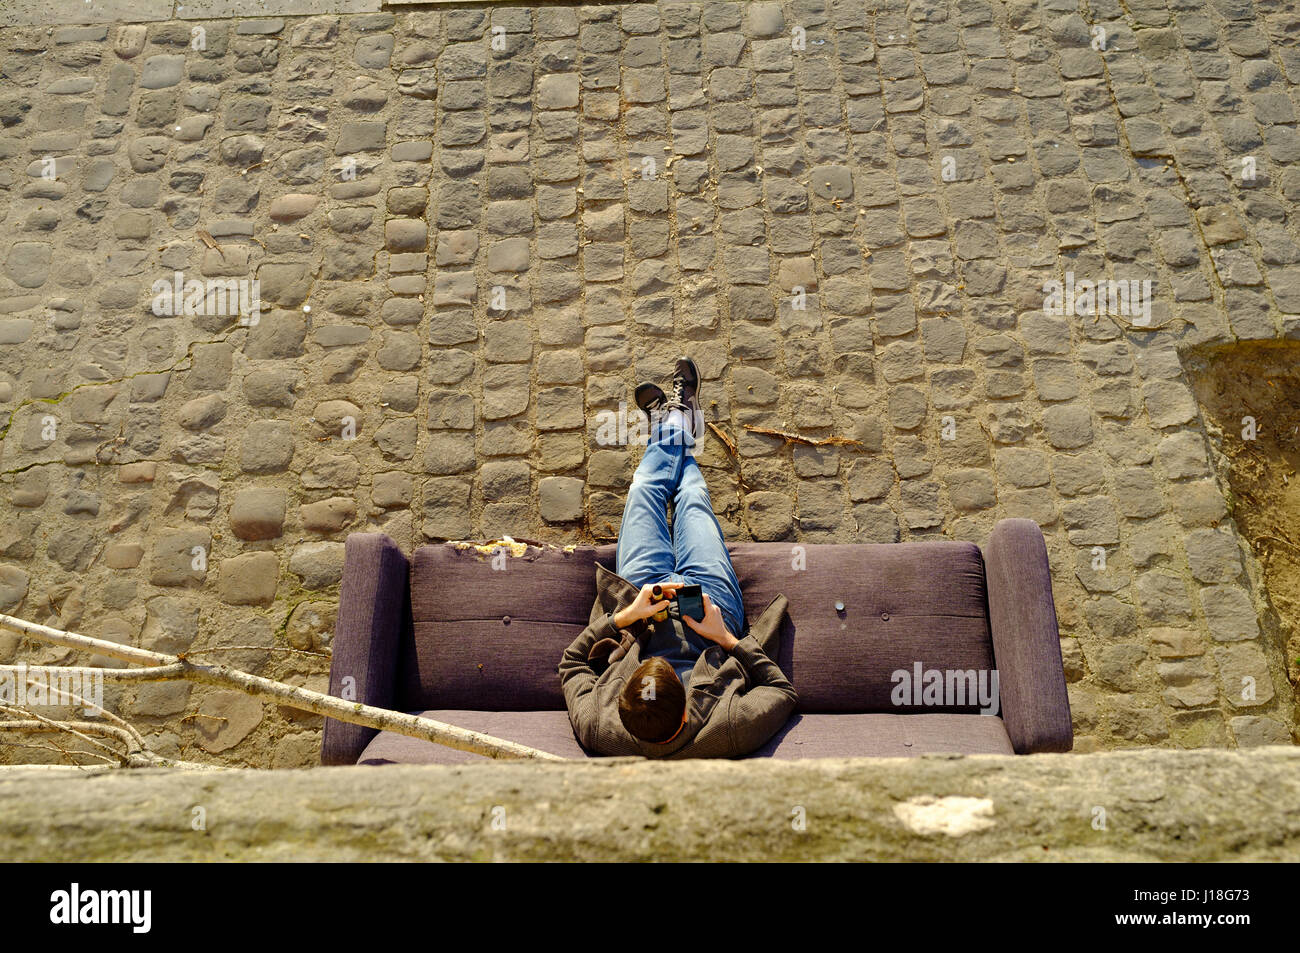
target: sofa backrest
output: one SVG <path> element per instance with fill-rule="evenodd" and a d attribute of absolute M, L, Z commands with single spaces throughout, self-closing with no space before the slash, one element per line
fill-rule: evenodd
<path fill-rule="evenodd" d="M 776 660 L 799 694 L 799 712 L 857 712 L 922 710 L 920 704 L 895 706 L 891 698 L 895 671 L 905 671 L 913 682 L 919 662 L 922 674 L 932 670 L 984 673 L 987 685 L 993 665 L 983 558 L 978 546 L 963 541 L 889 544 L 806 544 L 740 543 L 729 546 L 751 623 L 777 595 L 785 594 L 789 605 Z M 924 705 L 926 711 L 977 711 L 977 704 Z"/>
<path fill-rule="evenodd" d="M 511 711 L 564 709 L 557 669 L 563 650 L 586 628 L 595 593 L 596 548 L 589 546 L 568 551 L 530 546 L 522 557 L 494 557 L 469 547 L 443 544 L 418 547 L 411 561 L 412 632 L 399 656 L 396 693 L 401 710 L 450 709 Z"/>
<path fill-rule="evenodd" d="M 983 561 L 978 547 L 968 542 L 849 544 L 738 543 L 729 545 L 751 623 L 779 593 L 788 597 L 789 608 L 777 661 L 796 687 L 802 712 L 901 711 L 891 700 L 895 671 L 933 670 L 988 671 L 993 668 Z M 569 551 L 530 547 L 524 556 L 497 558 L 470 548 L 444 544 L 419 547 L 411 561 L 412 630 L 404 641 L 398 665 L 397 702 L 400 709 L 555 710 L 565 707 L 556 670 L 561 654 L 587 624 L 594 598 L 596 562 L 614 569 L 615 546 L 577 547 Z M 928 711 L 975 711 L 973 704 L 924 707 Z"/>

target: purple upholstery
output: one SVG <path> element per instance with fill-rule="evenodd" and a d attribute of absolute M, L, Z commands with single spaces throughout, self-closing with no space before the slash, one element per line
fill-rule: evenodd
<path fill-rule="evenodd" d="M 414 639 L 403 646 L 397 695 L 402 710 L 445 708 L 488 710 L 520 710 L 565 709 L 556 668 L 563 651 L 586 627 L 594 597 L 595 549 L 586 546 L 569 553 L 530 547 L 522 558 L 506 557 L 493 564 L 493 558 L 469 548 L 427 545 L 418 548 L 412 560 L 411 595 Z"/>
<path fill-rule="evenodd" d="M 385 534 L 351 534 L 345 542 L 345 569 L 341 583 L 339 608 L 333 642 L 329 694 L 382 708 L 393 708 L 395 675 L 400 643 L 410 637 L 410 604 L 408 594 L 408 561 L 394 542 Z M 353 764 L 373 736 L 377 730 L 326 718 L 323 728 L 322 764 Z"/>
<path fill-rule="evenodd" d="M 1000 674 L 1000 693 L 1007 730 L 1017 753 L 1071 750 L 1073 734 L 1046 548 L 1039 526 L 1029 519 L 1006 519 L 995 525 L 984 552 L 989 582 L 989 608 L 993 646 Z"/>
<path fill-rule="evenodd" d="M 751 622 L 778 593 L 790 601 L 777 660 L 800 694 L 797 715 L 758 756 L 803 757 L 955 751 L 996 753 L 1069 750 L 1072 734 L 1046 552 L 1041 533 L 1031 520 L 1001 520 L 983 553 L 972 543 L 948 542 L 866 545 L 739 543 L 730 546 Z M 579 547 L 568 553 L 534 547 L 495 570 L 490 556 L 444 544 L 420 547 L 408 564 L 391 540 L 381 534 L 355 534 L 348 539 L 331 677 L 331 693 L 339 695 L 344 674 L 354 676 L 359 701 L 400 710 L 435 712 L 430 716 L 567 756 L 582 757 L 565 713 L 556 666 L 563 651 L 587 624 L 595 592 L 594 563 L 614 567 L 615 546 Z M 930 671 L 986 673 L 997 665 L 1002 717 L 979 715 L 973 703 L 898 707 L 893 702 L 893 672 L 917 667 Z M 326 764 L 423 760 L 451 763 L 476 758 L 439 746 L 326 720 L 322 759 Z"/>
<path fill-rule="evenodd" d="M 1014 754 L 1002 720 L 998 717 L 940 712 L 925 714 L 862 713 L 858 714 L 796 714 L 779 733 L 753 756 L 768 756 L 787 760 L 828 757 L 909 757 L 928 753 L 995 754 Z"/>
<path fill-rule="evenodd" d="M 776 595 L 785 593 L 789 606 L 777 660 L 798 691 L 798 712 L 901 712 L 891 701 L 892 672 L 901 669 L 911 672 L 918 661 L 926 669 L 990 670 L 993 664 L 985 597 L 984 567 L 978 547 L 972 543 L 941 542 L 893 544 L 801 546 L 803 569 L 791 569 L 795 557 L 790 544 L 750 543 L 729 546 L 751 622 Z M 978 711 L 976 706 L 929 707 L 924 710 Z M 837 602 L 844 604 L 843 613 L 834 609 Z"/>
<path fill-rule="evenodd" d="M 870 713 L 866 714 L 819 714 L 797 715 L 754 756 L 789 760 L 826 757 L 909 757 L 927 753 L 1014 754 L 1001 717 L 944 713 L 912 715 Z M 432 710 L 420 712 L 424 716 L 531 746 L 564 757 L 579 759 L 588 757 L 575 740 L 565 711 L 504 712 Z M 462 764 L 482 761 L 480 756 L 389 732 L 381 732 L 373 739 L 359 758 L 359 764 L 419 763 L 424 764 Z"/>

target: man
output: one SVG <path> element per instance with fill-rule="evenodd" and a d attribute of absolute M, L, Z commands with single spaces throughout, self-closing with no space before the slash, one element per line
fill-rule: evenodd
<path fill-rule="evenodd" d="M 797 701 L 795 690 L 774 661 L 787 599 L 779 595 L 747 632 L 740 587 L 709 499 L 707 486 L 690 449 L 703 433 L 698 367 L 687 357 L 677 360 L 670 399 L 656 384 L 641 384 L 636 391 L 637 404 L 650 420 L 650 441 L 629 488 L 617 550 L 617 575 L 597 566 L 597 595 L 588 627 L 565 651 L 559 670 L 570 719 L 579 742 L 602 755 L 639 755 L 652 758 L 739 757 L 756 750 L 784 725 Z M 688 583 L 702 586 L 705 616 L 700 623 L 678 611 L 675 593 Z M 666 608 L 669 618 L 658 622 L 652 618 Z M 652 595 L 655 584 L 661 587 L 662 598 Z"/>

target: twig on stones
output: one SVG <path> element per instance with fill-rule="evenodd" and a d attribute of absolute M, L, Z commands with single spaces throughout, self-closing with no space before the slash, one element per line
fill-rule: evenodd
<path fill-rule="evenodd" d="M 87 738 L 82 732 L 99 730 L 108 727 L 85 722 L 66 722 L 34 718 L 0 721 L 0 733 L 11 731 L 33 732 L 68 733 L 78 737 Z M 70 751 L 56 743 L 45 746 L 62 754 L 75 764 L 74 757 L 83 755 L 96 758 L 106 763 L 121 767 L 128 766 L 128 757 L 101 745 L 107 751 L 111 752 L 111 756 L 92 750 Z"/>
<path fill-rule="evenodd" d="M 95 766 L 81 764 L 75 761 L 75 755 L 82 755 L 99 759 L 104 763 L 114 766 L 118 766 L 120 762 L 95 752 L 87 751 L 72 752 L 54 743 L 44 744 L 37 744 L 12 741 L 6 741 L 6 746 L 10 748 L 26 748 L 38 750 L 51 751 L 61 755 L 69 761 L 69 765 L 20 765 L 25 768 L 37 767 L 62 769 L 66 767 L 71 767 L 83 770 L 91 768 Z M 32 722 L 35 727 L 26 730 L 46 730 L 37 722 Z M 15 724 L 0 722 L 0 731 Z M 3 767 L 14 767 L 7 765 Z"/>
<path fill-rule="evenodd" d="M 844 446 L 863 447 L 861 440 L 835 435 L 824 438 L 812 438 L 785 431 L 746 424 L 745 429 L 751 432 L 763 435 L 777 437 L 789 442 L 812 446 Z"/>
<path fill-rule="evenodd" d="M 1104 314 L 1118 327 L 1123 331 L 1139 331 L 1144 332 L 1162 329 L 1170 325 L 1175 318 L 1171 317 L 1159 325 L 1139 325 L 1129 322 L 1120 320 L 1119 316 L 1105 310 Z"/>
<path fill-rule="evenodd" d="M 724 445 L 732 456 L 738 458 L 738 451 L 735 442 L 713 422 L 709 421 L 706 425 Z"/>
<path fill-rule="evenodd" d="M 738 485 L 738 503 L 742 494 L 747 494 L 751 489 L 745 480 L 737 446 L 735 442 L 719 427 L 711 421 L 707 421 L 707 426 L 724 445 L 735 462 Z"/>
<path fill-rule="evenodd" d="M 118 759 L 124 766 L 127 762 L 127 758 L 108 746 L 90 737 L 85 732 L 93 732 L 109 736 L 125 743 L 129 751 L 133 740 L 129 735 L 114 726 L 78 721 L 56 721 L 29 710 L 0 705 L 0 712 L 12 716 L 16 721 L 0 722 L 0 727 L 19 728 L 30 730 L 62 731 L 74 736 Z"/>
<path fill-rule="evenodd" d="M 97 705 L 92 704 L 80 695 L 66 688 L 60 687 L 54 689 L 61 698 L 65 697 L 75 704 L 79 704 L 90 713 L 97 712 L 108 721 L 129 734 L 135 741 L 141 751 L 147 750 L 147 745 L 143 737 L 136 729 L 123 719 Z M 28 676 L 27 685 L 39 685 L 38 681 Z"/>
<path fill-rule="evenodd" d="M 1272 535 L 1262 534 L 1253 538 L 1253 542 L 1267 540 L 1278 543 L 1285 547 L 1290 549 L 1295 552 L 1300 553 L 1300 545 Z"/>
<path fill-rule="evenodd" d="M 0 732 L 12 731 L 35 732 L 64 732 L 85 738 L 84 732 L 104 734 L 122 742 L 128 749 L 123 755 L 89 738 L 84 739 L 110 752 L 111 758 L 98 752 L 87 750 L 72 752 L 54 743 L 53 750 L 62 751 L 71 761 L 74 755 L 83 755 L 97 758 L 116 767 L 136 768 L 147 767 L 174 767 L 195 770 L 225 770 L 224 766 L 185 761 L 163 757 L 146 748 L 140 749 L 133 746 L 130 735 L 115 726 L 82 721 L 67 722 L 44 718 L 34 712 L 24 711 L 33 718 L 6 721 L 0 720 Z M 87 767 L 72 761 L 78 767 Z"/>

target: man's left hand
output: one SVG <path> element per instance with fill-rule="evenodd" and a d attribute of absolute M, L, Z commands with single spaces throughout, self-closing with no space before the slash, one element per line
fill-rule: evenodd
<path fill-rule="evenodd" d="M 727 628 L 722 616 L 721 610 L 714 604 L 708 595 L 704 593 L 703 600 L 705 612 L 703 622 L 697 622 L 689 616 L 683 615 L 681 620 L 698 634 L 729 651 L 738 644 L 738 640 Z"/>

